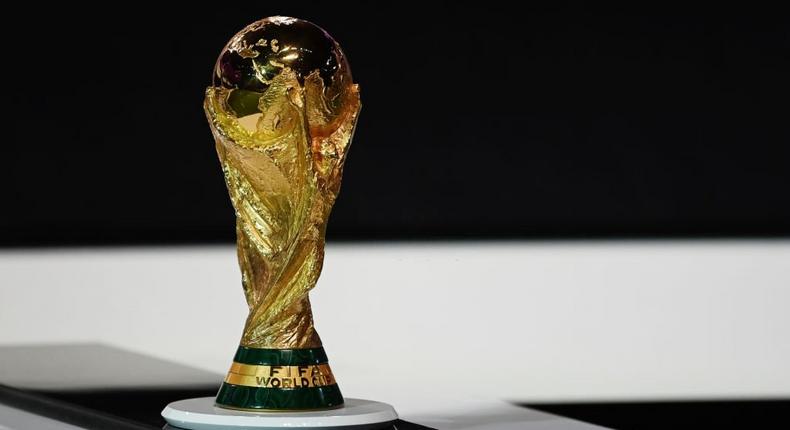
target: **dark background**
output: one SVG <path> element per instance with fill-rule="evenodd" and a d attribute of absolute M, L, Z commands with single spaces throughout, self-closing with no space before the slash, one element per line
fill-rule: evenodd
<path fill-rule="evenodd" d="M 484 1 L 474 6 L 325 2 L 249 3 L 245 7 L 193 5 L 170 11 L 148 5 L 32 10 L 9 13 L 3 33 L 6 112 L 0 220 L 0 245 L 211 242 L 234 240 L 233 216 L 201 104 L 216 56 L 234 33 L 255 19 L 279 13 L 308 19 L 327 29 L 343 46 L 362 90 L 363 108 L 340 195 L 329 226 L 329 239 L 773 236 L 790 236 L 790 125 L 790 23 L 783 13 L 732 11 L 654 10 L 606 11 L 568 7 L 527 9 Z"/>

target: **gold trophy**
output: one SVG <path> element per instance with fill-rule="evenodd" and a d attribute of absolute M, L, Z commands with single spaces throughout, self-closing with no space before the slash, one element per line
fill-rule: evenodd
<path fill-rule="evenodd" d="M 388 404 L 343 398 L 314 325 L 308 293 L 315 286 L 322 269 L 327 221 L 340 188 L 344 164 L 360 109 L 359 88 L 353 82 L 349 65 L 339 45 L 324 30 L 306 21 L 285 17 L 269 17 L 249 25 L 233 37 L 220 54 L 215 67 L 212 85 L 206 90 L 204 106 L 236 217 L 237 250 L 242 284 L 249 311 L 238 351 L 216 398 L 209 407 L 204 401 L 185 406 L 175 402 L 162 412 L 170 424 L 191 429 L 189 420 L 202 413 L 229 420 L 250 419 L 260 428 L 301 426 L 316 427 L 309 417 L 335 417 L 334 426 L 361 425 L 371 428 L 394 421 L 398 417 Z M 185 416 L 173 416 L 177 408 L 190 409 Z M 267 418 L 267 426 L 259 425 Z"/>

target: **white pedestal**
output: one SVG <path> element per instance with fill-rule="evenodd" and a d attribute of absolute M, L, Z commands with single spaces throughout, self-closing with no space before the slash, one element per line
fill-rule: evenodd
<path fill-rule="evenodd" d="M 293 412 L 249 412 L 221 408 L 214 406 L 215 397 L 204 397 L 177 401 L 170 404 L 162 411 L 162 415 L 169 424 L 176 427 L 191 430 L 265 430 L 289 428 L 314 428 L 326 430 L 352 429 L 357 430 L 370 430 L 386 428 L 399 417 L 393 407 L 387 404 L 373 401 L 346 398 L 343 408 L 321 411 Z"/>

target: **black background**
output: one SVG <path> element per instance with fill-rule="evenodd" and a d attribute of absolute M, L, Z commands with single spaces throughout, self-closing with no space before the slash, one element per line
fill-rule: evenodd
<path fill-rule="evenodd" d="M 233 216 L 201 104 L 216 56 L 234 33 L 257 18 L 278 14 L 307 18 L 328 30 L 343 45 L 362 90 L 363 110 L 347 165 L 343 187 L 329 226 L 329 239 L 737 236 L 790 236 L 790 125 L 790 26 L 785 14 L 771 12 L 666 10 L 595 10 L 566 6 L 534 9 L 484 2 L 474 6 L 391 3 L 299 2 L 283 3 L 251 2 L 243 7 L 190 5 L 176 10 L 137 4 L 8 12 L 3 32 L 6 116 L 0 220 L 0 245 L 209 242 L 234 240 Z"/>

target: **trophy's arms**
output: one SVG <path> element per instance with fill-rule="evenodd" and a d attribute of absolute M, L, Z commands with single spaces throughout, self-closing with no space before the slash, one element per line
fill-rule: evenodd
<path fill-rule="evenodd" d="M 339 191 L 346 154 L 351 143 L 361 105 L 358 85 L 354 84 L 340 87 L 334 86 L 326 88 L 316 72 L 305 79 L 306 110 L 306 116 L 310 125 L 313 159 L 320 186 L 325 193 L 331 195 L 330 206 L 326 209 L 331 210 L 331 206 Z"/>
<path fill-rule="evenodd" d="M 309 123 L 312 162 L 309 176 L 315 179 L 316 190 L 310 202 L 306 223 L 300 232 L 298 242 L 280 277 L 274 283 L 272 299 L 260 302 L 251 312 L 248 322 L 269 320 L 269 324 L 257 324 L 254 329 L 245 331 L 244 343 L 260 344 L 262 340 L 277 337 L 278 342 L 293 345 L 296 341 L 300 347 L 320 345 L 320 340 L 315 332 L 307 293 L 315 286 L 323 265 L 325 231 L 329 215 L 339 189 L 346 153 L 352 137 L 360 106 L 357 87 L 352 85 L 344 95 L 347 99 L 342 102 L 343 109 L 338 112 L 330 112 L 333 120 L 323 123 L 312 117 L 309 108 L 311 104 L 309 81 L 306 85 L 305 115 Z"/>
<path fill-rule="evenodd" d="M 237 218 L 238 254 L 244 289 L 250 311 L 242 341 L 244 345 L 263 347 L 311 347 L 320 345 L 320 340 L 314 330 L 307 294 L 315 285 L 322 267 L 326 222 L 339 189 L 343 165 L 359 111 L 359 95 L 356 85 L 348 86 L 339 92 L 332 88 L 324 90 L 322 82 L 308 79 L 302 92 L 292 75 L 284 72 L 259 99 L 260 114 L 240 119 L 228 114 L 220 89 L 208 89 L 205 107 L 217 145 L 217 149 Z M 254 120 L 255 129 L 249 130 L 250 119 Z"/>

